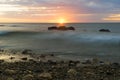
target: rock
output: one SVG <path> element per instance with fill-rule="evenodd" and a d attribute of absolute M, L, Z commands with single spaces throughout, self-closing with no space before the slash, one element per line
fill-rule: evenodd
<path fill-rule="evenodd" d="M 52 75 L 49 73 L 41 73 L 39 76 L 39 78 L 51 79 L 52 79 Z"/>
<path fill-rule="evenodd" d="M 16 58 L 14 57 L 10 57 L 11 60 Z"/>
<path fill-rule="evenodd" d="M 49 60 L 46 62 L 52 65 L 56 65 L 58 63 L 55 61 Z"/>
<path fill-rule="evenodd" d="M 2 70 L 0 70 L 0 74 L 2 74 Z"/>
<path fill-rule="evenodd" d="M 26 61 L 28 58 L 27 57 L 24 57 L 20 59 Z"/>
<path fill-rule="evenodd" d="M 71 26 L 72 27 L 68 27 L 68 30 L 75 30 L 75 28 Z"/>
<path fill-rule="evenodd" d="M 92 63 L 91 60 L 85 60 L 85 61 L 81 63 L 83 64 L 91 64 Z"/>
<path fill-rule="evenodd" d="M 93 58 L 92 60 L 93 64 L 98 64 L 100 62 L 98 58 Z"/>
<path fill-rule="evenodd" d="M 67 30 L 69 29 L 65 26 L 61 26 L 57 27 L 57 30 Z"/>
<path fill-rule="evenodd" d="M 28 49 L 26 49 L 21 52 L 23 54 L 32 54 L 30 52 L 32 51 Z"/>
<path fill-rule="evenodd" d="M 54 57 L 54 54 L 49 54 L 49 56 Z"/>
<path fill-rule="evenodd" d="M 8 80 L 15 80 L 11 77 L 10 77 L 8 78 L 6 79 Z"/>
<path fill-rule="evenodd" d="M 43 58 L 47 57 L 46 56 L 45 54 L 42 54 L 38 57 Z"/>
<path fill-rule="evenodd" d="M 34 76 L 30 74 L 26 75 L 21 79 L 24 80 L 33 80 Z"/>
<path fill-rule="evenodd" d="M 72 75 L 76 75 L 77 73 L 78 72 L 74 69 L 69 69 L 68 72 L 68 74 Z"/>
<path fill-rule="evenodd" d="M 15 70 L 7 69 L 3 72 L 7 75 L 15 75 L 17 72 Z"/>
<path fill-rule="evenodd" d="M 62 26 L 57 26 L 59 27 L 55 26 L 51 26 L 53 27 L 48 27 L 48 30 L 75 30 L 75 28 L 71 26 L 70 27 Z"/>
<path fill-rule="evenodd" d="M 51 26 L 53 27 L 48 27 L 48 30 L 57 30 L 57 26 Z"/>
<path fill-rule="evenodd" d="M 0 60 L 0 63 L 3 63 L 4 61 L 5 60 Z"/>
<path fill-rule="evenodd" d="M 120 66 L 120 64 L 118 63 L 112 63 L 111 66 L 113 68 L 119 68 Z"/>
<path fill-rule="evenodd" d="M 98 31 L 103 32 L 112 32 L 108 29 L 101 29 Z"/>

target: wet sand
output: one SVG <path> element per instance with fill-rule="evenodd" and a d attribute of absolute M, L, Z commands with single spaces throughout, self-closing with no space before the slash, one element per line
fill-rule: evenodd
<path fill-rule="evenodd" d="M 1 49 L 0 52 L 0 80 L 119 80 L 120 78 L 120 64 L 116 62 L 117 63 L 102 61 L 96 58 L 94 58 L 91 60 L 80 61 L 76 60 L 64 60 L 58 57 L 53 54 L 36 54 L 34 53 L 30 50 L 14 51 L 16 50 L 5 50 Z"/>

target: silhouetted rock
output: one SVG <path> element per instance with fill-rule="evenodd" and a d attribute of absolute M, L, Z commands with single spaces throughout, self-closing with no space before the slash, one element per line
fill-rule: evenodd
<path fill-rule="evenodd" d="M 68 27 L 69 30 L 75 30 L 75 28 L 71 26 L 72 27 Z"/>
<path fill-rule="evenodd" d="M 51 26 L 53 27 L 48 27 L 48 30 L 64 30 L 62 31 L 67 30 L 75 30 L 75 28 L 71 26 L 70 27 L 62 26 L 57 26 L 59 27 L 55 26 Z"/>
<path fill-rule="evenodd" d="M 108 29 L 101 29 L 98 31 L 103 32 L 112 32 Z"/>
<path fill-rule="evenodd" d="M 57 30 L 57 26 L 51 26 L 53 27 L 48 27 L 48 30 Z"/>

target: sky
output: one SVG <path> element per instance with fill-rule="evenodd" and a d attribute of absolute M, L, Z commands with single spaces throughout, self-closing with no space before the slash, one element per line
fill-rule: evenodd
<path fill-rule="evenodd" d="M 60 20 L 63 20 L 65 22 L 120 22 L 120 0 L 0 0 L 0 22 L 42 22 L 60 22 Z"/>

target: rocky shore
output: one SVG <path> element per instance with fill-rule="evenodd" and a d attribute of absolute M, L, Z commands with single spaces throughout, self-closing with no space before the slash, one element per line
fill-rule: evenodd
<path fill-rule="evenodd" d="M 87 60 L 80 62 L 82 61 L 68 60 L 63 60 L 57 57 L 53 54 L 34 54 L 30 51 L 32 50 L 25 50 L 17 52 L 18 51 L 10 51 L 0 50 L 0 80 L 120 80 L 120 64 L 118 63 L 107 63 L 103 61 L 98 60 L 100 59 L 95 58 L 91 60 Z"/>

